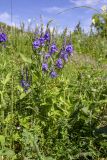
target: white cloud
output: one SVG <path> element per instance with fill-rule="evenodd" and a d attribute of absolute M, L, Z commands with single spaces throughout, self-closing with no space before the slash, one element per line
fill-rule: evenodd
<path fill-rule="evenodd" d="M 10 14 L 9 14 L 6 12 L 2 13 L 0 15 L 0 21 L 3 22 L 7 23 L 8 22 L 12 19 L 11 18 Z"/>
<path fill-rule="evenodd" d="M 44 8 L 43 11 L 46 11 L 48 13 L 56 13 L 60 11 L 62 11 L 66 8 L 56 7 L 58 6 L 54 6 L 52 7 Z"/>
<path fill-rule="evenodd" d="M 85 5 L 92 6 L 97 4 L 101 1 L 99 0 L 71 0 L 69 1 L 77 6 L 80 6 Z M 102 0 L 104 1 L 106 0 Z"/>
<path fill-rule="evenodd" d="M 19 23 L 18 16 L 14 15 L 12 17 L 13 21 L 11 23 L 11 15 L 7 12 L 2 12 L 4 13 L 0 13 L 0 22 L 3 22 L 9 25 L 15 26 L 19 26 Z"/>

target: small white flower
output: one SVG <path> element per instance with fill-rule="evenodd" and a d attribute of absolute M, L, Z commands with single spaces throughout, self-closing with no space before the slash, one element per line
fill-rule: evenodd
<path fill-rule="evenodd" d="M 103 5 L 102 8 L 101 8 L 104 13 L 107 12 L 107 6 L 105 5 Z"/>
<path fill-rule="evenodd" d="M 19 126 L 18 125 L 17 130 L 20 130 L 22 128 Z"/>

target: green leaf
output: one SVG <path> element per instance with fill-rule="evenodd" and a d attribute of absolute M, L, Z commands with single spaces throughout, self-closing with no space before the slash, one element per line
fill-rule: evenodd
<path fill-rule="evenodd" d="M 24 99 L 22 98 L 26 97 L 26 93 L 22 93 L 20 96 L 20 99 Z"/>
<path fill-rule="evenodd" d="M 3 152 L 5 151 L 3 149 L 2 150 L 0 150 L 0 156 L 3 156 Z M 0 158 L 1 158 L 1 157 Z M 1 160 L 1 159 L 0 159 Z"/>
<path fill-rule="evenodd" d="M 31 89 L 30 89 L 25 93 L 26 92 L 21 93 L 20 98 L 21 99 L 25 98 L 31 91 Z"/>
<path fill-rule="evenodd" d="M 107 142 L 101 142 L 100 144 L 102 145 L 100 146 L 107 147 Z"/>
<path fill-rule="evenodd" d="M 2 146 L 5 144 L 5 137 L 2 135 L 0 135 L 0 142 Z"/>
<path fill-rule="evenodd" d="M 16 134 L 13 134 L 13 139 L 16 141 L 20 139 L 20 137 L 18 133 L 14 133 Z"/>
<path fill-rule="evenodd" d="M 23 88 L 19 85 L 17 85 L 17 90 L 18 90 L 22 93 L 23 92 Z"/>
<path fill-rule="evenodd" d="M 85 114 L 89 114 L 89 110 L 88 107 L 84 107 L 80 110 Z"/>
<path fill-rule="evenodd" d="M 43 160 L 55 160 L 51 157 L 43 157 Z"/>
<path fill-rule="evenodd" d="M 32 60 L 30 58 L 26 57 L 22 54 L 20 52 L 20 55 L 23 61 L 31 64 L 32 62 Z"/>
<path fill-rule="evenodd" d="M 7 83 L 7 81 L 8 83 L 11 77 L 11 73 L 8 73 L 6 77 L 2 82 L 5 86 Z"/>

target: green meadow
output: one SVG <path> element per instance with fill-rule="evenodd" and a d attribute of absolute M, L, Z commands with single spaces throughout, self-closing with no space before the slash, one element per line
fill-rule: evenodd
<path fill-rule="evenodd" d="M 23 27 L 19 29 L 17 28 L 8 26 L 2 23 L 0 25 L 3 31 L 7 36 L 6 42 L 0 42 L 0 160 L 107 160 L 107 20 L 107 13 L 102 13 L 99 15 L 97 14 L 93 16 L 94 22 L 92 25 L 97 31 L 90 30 L 88 34 L 84 32 L 79 24 L 72 33 L 66 28 L 60 35 L 55 28 L 51 32 L 49 23 L 45 31 L 43 29 L 42 23 L 39 28 L 36 26 L 34 34 L 30 31 L 25 31 Z M 50 34 L 50 39 L 44 42 L 39 44 L 38 39 L 45 36 L 46 32 Z M 67 52 L 66 59 L 60 57 L 61 49 Z M 51 53 L 49 59 L 44 58 L 47 53 Z M 71 52 L 67 50 L 70 46 L 72 50 Z M 103 17 L 103 23 L 100 19 L 100 16 Z M 57 49 L 52 46 L 54 43 L 57 47 Z M 60 58 L 60 62 L 57 63 L 58 58 Z M 45 67 L 43 69 L 43 62 Z"/>

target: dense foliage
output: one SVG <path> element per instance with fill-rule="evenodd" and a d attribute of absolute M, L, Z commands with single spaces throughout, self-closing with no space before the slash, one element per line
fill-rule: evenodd
<path fill-rule="evenodd" d="M 36 29 L 36 34 L 29 33 L 13 28 L 9 32 L 7 29 L 1 30 L 0 37 L 0 76 L 1 74 L 0 92 L 0 159 L 5 160 L 74 160 L 84 160 L 88 159 L 93 160 L 99 160 L 103 158 L 107 159 L 107 129 L 106 125 L 107 103 L 107 85 L 106 44 L 106 39 L 99 35 L 96 40 L 96 35 L 87 35 L 83 33 L 67 33 L 67 28 L 60 36 L 55 29 L 51 33 L 48 25 L 44 33 L 42 26 L 41 25 L 41 30 Z"/>

